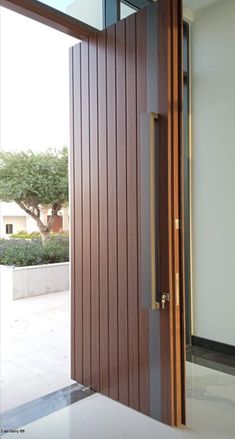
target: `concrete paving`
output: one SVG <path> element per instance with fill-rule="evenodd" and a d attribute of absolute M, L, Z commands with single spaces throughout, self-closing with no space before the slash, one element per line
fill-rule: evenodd
<path fill-rule="evenodd" d="M 70 377 L 70 292 L 66 291 L 13 301 L 4 296 L 4 291 L 1 291 L 1 318 L 0 349 L 1 354 L 0 375 L 0 408 L 1 412 L 5 411 L 57 390 L 73 383 Z"/>

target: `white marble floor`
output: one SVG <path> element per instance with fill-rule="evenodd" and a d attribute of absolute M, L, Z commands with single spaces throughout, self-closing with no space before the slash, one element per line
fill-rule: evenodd
<path fill-rule="evenodd" d="M 214 439 L 220 439 L 235 438 L 235 376 L 201 366 L 191 363 L 187 363 L 187 425 L 204 435 L 203 437 L 210 437 Z"/>
<path fill-rule="evenodd" d="M 25 431 L 23 437 L 26 439 L 55 439 L 81 439 L 157 439 L 216 439 L 234 439 L 235 435 L 235 425 L 233 420 L 234 413 L 221 410 L 218 406 L 214 412 L 215 407 L 210 398 L 198 399 L 196 389 L 194 395 L 190 400 L 193 400 L 193 405 L 189 403 L 188 410 L 195 411 L 193 418 L 194 426 L 190 426 L 183 428 L 171 428 L 98 394 L 92 396 L 76 403 L 50 415 L 23 427 Z M 199 367 L 197 373 L 197 377 L 206 377 L 209 375 Z M 211 427 L 215 422 L 215 415 L 217 418 L 217 428 L 220 424 L 219 430 L 215 431 Z M 12 434 L 6 434 L 6 438 L 12 437 Z M 188 422 L 192 422 L 191 417 Z"/>
<path fill-rule="evenodd" d="M 24 439 L 121 439 L 230 439 L 235 439 L 235 409 L 234 405 L 235 389 L 235 377 L 196 365 L 188 364 L 188 381 L 187 410 L 188 426 L 184 428 L 171 428 L 107 398 L 98 394 L 93 395 L 41 419 L 23 427 L 25 431 L 23 435 Z M 13 433 L 3 436 L 8 439 L 12 437 Z"/>
<path fill-rule="evenodd" d="M 187 428 L 179 429 L 172 429 L 98 394 L 81 401 L 23 427 L 25 429 L 24 438 L 29 439 L 44 438 L 71 439 L 75 438 L 88 439 L 137 439 L 141 438 L 184 439 L 235 439 L 235 376 L 230 375 L 187 362 Z M 54 294 L 5 303 L 1 302 L 1 388 L 1 411 L 12 408 L 64 387 L 72 383 L 69 376 L 70 362 L 70 354 L 69 337 L 70 329 L 69 304 L 70 300 L 68 291 Z"/>
<path fill-rule="evenodd" d="M 1 353 L 0 376 L 0 411 L 5 411 L 74 383 L 70 378 L 70 295 L 68 291 L 12 301 L 6 300 L 2 290 L 1 295 L 1 316 L 0 339 Z"/>

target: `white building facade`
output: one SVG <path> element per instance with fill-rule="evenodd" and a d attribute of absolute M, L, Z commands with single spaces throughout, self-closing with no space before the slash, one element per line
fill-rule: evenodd
<path fill-rule="evenodd" d="M 10 203 L 0 202 L 0 238 L 6 238 L 13 234 L 23 231 L 28 232 L 26 233 L 38 232 L 37 223 L 28 215 L 15 203 Z M 64 207 L 59 213 L 58 218 L 54 231 L 59 232 L 60 230 L 69 231 L 69 212 L 68 207 Z M 47 219 L 50 215 L 50 210 L 45 209 L 42 213 L 42 220 L 46 225 Z"/>

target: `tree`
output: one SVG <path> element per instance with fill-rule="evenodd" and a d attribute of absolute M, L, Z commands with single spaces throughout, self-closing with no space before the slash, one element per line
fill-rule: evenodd
<path fill-rule="evenodd" d="M 50 149 L 45 152 L 34 153 L 33 151 L 21 152 L 0 152 L 0 200 L 7 202 L 15 202 L 29 215 L 35 220 L 43 240 L 47 239 L 52 228 L 59 211 L 68 204 L 68 149 L 65 147 L 59 150 L 54 150 Z M 51 208 L 51 215 L 47 224 L 43 223 L 42 216 L 42 210 Z"/>

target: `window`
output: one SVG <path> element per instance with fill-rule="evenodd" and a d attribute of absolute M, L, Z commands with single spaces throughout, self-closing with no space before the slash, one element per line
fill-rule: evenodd
<path fill-rule="evenodd" d="M 6 234 L 12 234 L 13 232 L 13 224 L 6 224 Z"/>

